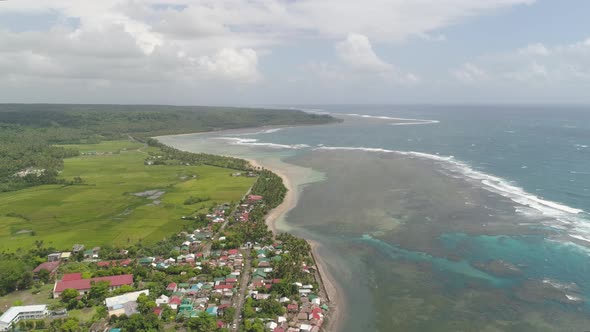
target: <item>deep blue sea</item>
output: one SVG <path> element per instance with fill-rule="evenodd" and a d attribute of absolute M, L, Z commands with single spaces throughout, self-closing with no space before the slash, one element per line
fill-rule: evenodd
<path fill-rule="evenodd" d="M 252 157 L 252 152 L 275 156 L 284 162 L 323 173 L 324 180 L 302 186 L 298 206 L 287 215 L 286 223 L 297 233 L 322 243 L 328 267 L 339 282 L 348 304 L 342 331 L 580 331 L 590 323 L 590 157 L 590 107 L 556 106 L 417 106 L 387 105 L 305 106 L 293 106 L 311 112 L 328 113 L 345 120 L 341 124 L 252 131 L 245 134 L 214 134 L 216 144 L 227 144 L 227 151 L 219 145 L 207 151 Z M 204 150 L 202 137 L 175 137 L 165 142 L 194 151 Z"/>

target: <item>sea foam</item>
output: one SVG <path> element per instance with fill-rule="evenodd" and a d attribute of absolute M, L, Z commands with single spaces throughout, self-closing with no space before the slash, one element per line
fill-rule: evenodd
<path fill-rule="evenodd" d="M 403 118 L 383 116 L 366 115 L 362 114 L 351 113 L 349 114 L 337 114 L 340 115 L 354 117 L 359 117 L 364 118 L 384 120 L 391 121 L 410 121 L 408 122 L 402 122 L 390 123 L 390 125 L 412 125 L 435 124 L 441 122 L 438 120 L 421 119 Z"/>
<path fill-rule="evenodd" d="M 409 125 L 413 125 L 436 124 L 441 122 L 438 120 L 422 119 L 404 118 L 384 116 L 370 115 L 351 113 L 336 113 L 326 112 L 325 110 L 319 109 L 293 108 L 295 109 L 310 113 L 326 115 L 341 116 L 358 117 L 362 118 L 382 120 L 391 121 L 409 121 L 407 122 L 398 122 L 390 123 L 390 125 L 396 126 Z"/>
<path fill-rule="evenodd" d="M 257 135 L 274 133 L 282 130 L 285 129 L 290 128 L 288 127 L 282 127 L 280 128 L 272 128 L 258 131 L 254 132 L 249 132 L 245 133 L 235 134 L 237 136 L 250 136 Z"/>
<path fill-rule="evenodd" d="M 548 200 L 527 192 L 522 188 L 505 179 L 476 170 L 467 164 L 457 160 L 452 156 L 443 156 L 426 153 L 410 151 L 401 151 L 378 148 L 356 147 L 329 147 L 321 146 L 313 150 L 335 150 L 364 151 L 382 153 L 391 153 L 435 161 L 444 169 L 480 184 L 484 189 L 507 198 L 527 209 L 516 207 L 516 212 L 531 217 L 542 215 L 541 216 L 551 217 L 551 220 L 542 221 L 544 225 L 557 229 L 570 231 L 568 235 L 579 240 L 586 241 L 590 241 L 590 222 L 585 217 L 585 211 L 556 202 Z"/>
<path fill-rule="evenodd" d="M 247 146 L 255 146 L 272 148 L 281 149 L 301 149 L 310 147 L 309 145 L 303 144 L 299 144 L 291 145 L 271 143 L 265 142 L 261 142 L 257 139 L 250 138 L 230 137 L 213 137 L 212 139 L 226 140 L 232 142 L 231 144 Z"/>

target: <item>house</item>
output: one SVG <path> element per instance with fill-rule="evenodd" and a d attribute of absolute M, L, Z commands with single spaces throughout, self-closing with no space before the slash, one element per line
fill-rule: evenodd
<path fill-rule="evenodd" d="M 155 300 L 157 306 L 160 307 L 164 305 L 168 305 L 170 299 L 169 297 L 165 295 L 161 295 L 160 297 Z"/>
<path fill-rule="evenodd" d="M 0 318 L 0 331 L 8 331 L 14 328 L 19 321 L 24 320 L 39 319 L 43 319 L 50 314 L 49 313 L 46 305 L 30 305 L 26 306 L 14 306 L 8 309 Z"/>
<path fill-rule="evenodd" d="M 180 298 L 181 297 L 176 296 L 172 296 L 169 301 L 168 304 L 173 310 L 177 310 L 180 305 L 182 302 Z"/>
<path fill-rule="evenodd" d="M 60 260 L 65 261 L 69 261 L 69 260 L 71 256 L 71 252 L 62 252 L 60 256 Z"/>
<path fill-rule="evenodd" d="M 138 313 L 137 308 L 137 300 L 141 294 L 149 295 L 149 290 L 143 290 L 125 294 L 118 296 L 107 298 L 105 300 L 105 304 L 108 310 L 108 316 L 119 316 L 124 314 L 128 316 L 133 314 Z"/>
<path fill-rule="evenodd" d="M 304 331 L 308 332 L 306 331 L 310 331 L 312 330 L 312 326 L 308 324 L 301 324 L 300 327 L 300 331 L 304 332 Z"/>
<path fill-rule="evenodd" d="M 172 282 L 167 286 L 166 290 L 172 292 L 176 292 L 178 288 L 176 283 Z"/>
<path fill-rule="evenodd" d="M 258 195 L 249 195 L 247 200 L 250 204 L 259 202 L 260 201 L 264 198 L 263 197 Z"/>
<path fill-rule="evenodd" d="M 110 285 L 109 290 L 111 291 L 125 285 L 131 286 L 133 283 L 133 274 L 93 278 L 91 279 L 82 279 L 81 273 L 76 273 L 74 274 L 66 274 L 61 280 L 56 282 L 54 286 L 53 293 L 54 298 L 58 298 L 65 289 L 76 289 L 82 296 L 90 291 L 93 282 L 107 281 Z"/>
<path fill-rule="evenodd" d="M 150 265 L 155 261 L 155 258 L 153 257 L 145 257 L 140 259 L 139 259 L 138 263 L 141 265 L 145 266 Z"/>
<path fill-rule="evenodd" d="M 38 278 L 39 274 L 42 271 L 40 270 L 44 270 L 48 271 L 50 276 L 53 276 L 57 270 L 60 264 L 60 263 L 59 259 L 58 261 L 54 261 L 46 262 L 42 263 L 39 265 L 32 271 L 35 278 Z"/>
<path fill-rule="evenodd" d="M 52 262 L 59 261 L 61 258 L 61 253 L 53 253 L 48 255 L 47 260 L 48 262 Z"/>
<path fill-rule="evenodd" d="M 77 254 L 80 252 L 82 252 L 85 248 L 86 247 L 82 244 L 74 244 L 72 252 L 76 255 Z"/>

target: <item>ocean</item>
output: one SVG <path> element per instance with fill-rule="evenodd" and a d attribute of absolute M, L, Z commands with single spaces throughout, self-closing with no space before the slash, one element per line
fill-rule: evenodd
<path fill-rule="evenodd" d="M 556 106 L 439 106 L 364 105 L 299 106 L 294 107 L 312 112 L 329 113 L 345 121 L 335 125 L 242 130 L 206 134 L 161 137 L 162 142 L 183 149 L 256 159 L 271 168 L 281 169 L 298 189 L 298 204 L 278 224 L 279 230 L 292 232 L 320 243 L 319 253 L 338 285 L 345 303 L 340 331 L 590 331 L 590 214 L 590 107 Z"/>

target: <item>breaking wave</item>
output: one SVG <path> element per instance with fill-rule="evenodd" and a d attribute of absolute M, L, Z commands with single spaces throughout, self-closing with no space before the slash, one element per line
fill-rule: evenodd
<path fill-rule="evenodd" d="M 396 121 L 409 121 L 407 122 L 400 122 L 392 123 L 389 125 L 414 125 L 429 124 L 433 124 L 440 123 L 440 120 L 419 119 L 403 118 L 383 116 L 376 116 L 352 113 L 350 114 L 339 114 L 346 116 L 366 118 L 373 119 L 387 120 Z"/>
<path fill-rule="evenodd" d="M 516 212 L 522 214 L 529 216 L 540 215 L 553 218 L 552 220 L 542 221 L 545 225 L 556 229 L 567 230 L 572 232 L 568 235 L 572 238 L 590 243 L 590 222 L 585 218 L 586 214 L 584 210 L 572 207 L 556 202 L 548 200 L 527 192 L 522 188 L 505 179 L 482 172 L 474 169 L 466 163 L 457 160 L 452 156 L 443 156 L 419 152 L 409 151 L 400 151 L 377 148 L 355 147 L 327 147 L 323 146 L 314 148 L 314 150 L 335 150 L 364 151 L 382 153 L 391 153 L 435 161 L 444 169 L 452 173 L 458 174 L 481 185 L 485 189 L 491 192 L 501 195 L 526 208 L 522 208 L 516 207 Z"/>
<path fill-rule="evenodd" d="M 272 128 L 258 131 L 254 132 L 250 132 L 246 133 L 236 134 L 236 136 L 250 136 L 257 135 L 274 133 L 288 128 L 289 127 L 282 127 L 280 128 Z"/>
<path fill-rule="evenodd" d="M 296 108 L 299 110 L 309 113 L 319 114 L 326 115 L 341 116 L 358 117 L 362 118 L 383 120 L 392 121 L 407 121 L 405 122 L 398 122 L 390 123 L 390 125 L 398 126 L 405 125 L 413 125 L 436 124 L 441 122 L 439 120 L 421 119 L 404 118 L 383 116 L 371 115 L 360 114 L 354 113 L 335 113 L 327 112 L 321 109 L 314 109 Z"/>
<path fill-rule="evenodd" d="M 279 144 L 273 143 L 261 142 L 257 139 L 250 138 L 230 137 L 215 137 L 212 139 L 217 139 L 230 141 L 231 144 L 247 146 L 253 146 L 273 148 L 280 149 L 299 149 L 308 148 L 311 146 L 304 144 L 297 144 L 293 145 Z"/>

